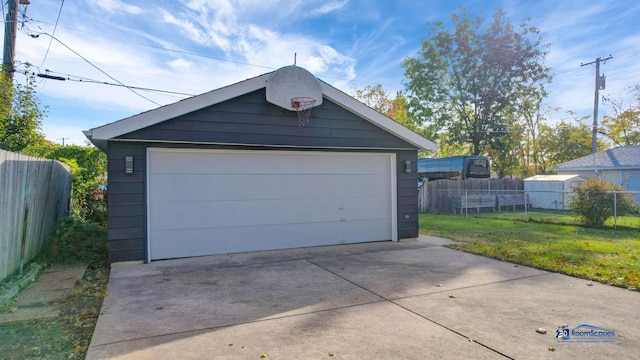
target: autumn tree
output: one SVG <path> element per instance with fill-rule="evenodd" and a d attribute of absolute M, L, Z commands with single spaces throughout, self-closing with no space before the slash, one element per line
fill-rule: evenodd
<path fill-rule="evenodd" d="M 508 156 L 515 141 L 508 133 L 514 119 L 509 113 L 518 111 L 528 97 L 545 97 L 544 87 L 550 80 L 550 69 L 544 65 L 547 45 L 542 44 L 542 38 L 538 30 L 525 20 L 515 28 L 502 10 L 497 10 L 489 27 L 484 27 L 485 21 L 482 17 L 471 18 L 465 9 L 458 14 L 452 14 L 453 28 L 448 28 L 441 22 L 430 23 L 428 35 L 422 42 L 422 47 L 417 56 L 404 60 L 406 93 L 410 114 L 417 122 L 425 124 L 439 139 L 455 144 L 470 144 L 471 154 L 480 155 L 492 152 Z M 493 161 L 512 161 L 506 158 Z"/>
<path fill-rule="evenodd" d="M 601 123 L 602 129 L 600 133 L 604 135 L 618 146 L 623 146 L 640 145 L 640 83 L 632 88 L 631 93 L 635 98 L 628 107 L 622 100 L 617 101 L 609 99 L 606 100 L 612 105 L 615 116 L 604 116 Z"/>
<path fill-rule="evenodd" d="M 372 85 L 368 85 L 363 88 L 354 87 L 354 97 L 368 106 L 392 119 L 410 129 L 426 137 L 431 137 L 425 131 L 408 113 L 408 105 L 406 97 L 399 90 L 394 97 L 380 84 Z"/>

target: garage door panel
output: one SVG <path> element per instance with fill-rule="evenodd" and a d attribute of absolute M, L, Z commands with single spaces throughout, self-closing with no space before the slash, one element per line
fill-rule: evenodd
<path fill-rule="evenodd" d="M 390 233 L 390 228 L 374 220 L 356 222 L 318 223 L 286 225 L 252 226 L 239 228 L 189 229 L 161 231 L 151 233 L 154 240 L 151 250 L 152 259 L 160 259 L 242 252 L 252 249 L 252 251 L 272 250 L 306 246 L 317 246 L 391 240 L 390 236 L 386 237 L 379 235 L 385 233 Z"/>
<path fill-rule="evenodd" d="M 393 154 L 241 151 L 215 150 L 149 149 L 148 164 L 148 228 L 150 259 L 155 259 L 333 244 L 391 240 L 395 223 L 392 197 L 395 185 L 395 164 Z"/>
<path fill-rule="evenodd" d="M 367 175 L 366 180 L 360 175 L 337 175 L 333 174 L 311 175 L 210 175 L 175 175 L 164 174 L 154 176 L 154 182 L 150 184 L 150 191 L 155 194 L 153 202 L 193 201 L 258 200 L 287 198 L 291 199 L 336 198 L 352 197 L 389 196 L 391 182 L 388 175 Z M 360 186 L 362 181 L 366 181 L 368 186 Z"/>
<path fill-rule="evenodd" d="M 350 154 L 346 156 L 340 153 L 327 153 L 323 156 L 312 154 L 307 155 L 296 152 L 288 154 L 281 152 L 254 152 L 249 156 L 239 157 L 237 152 L 218 152 L 215 157 L 207 156 L 193 156 L 202 155 L 203 151 L 169 151 L 154 149 L 157 154 L 162 154 L 150 160 L 150 173 L 155 174 L 173 174 L 177 172 L 195 174 L 241 174 L 245 175 L 262 174 L 324 174 L 328 172 L 336 174 L 387 174 L 388 158 L 374 154 Z"/>
<path fill-rule="evenodd" d="M 365 220 L 389 220 L 391 215 L 388 205 L 388 198 L 382 197 L 375 198 L 353 198 L 337 200 L 333 199 L 313 199 L 313 205 L 309 206 L 309 199 L 275 200 L 253 201 L 182 202 L 162 203 L 155 205 L 155 210 L 152 214 L 152 222 L 158 225 L 153 228 L 158 230 L 169 229 L 202 228 L 281 224 Z M 200 210 L 193 211 L 194 207 Z"/>

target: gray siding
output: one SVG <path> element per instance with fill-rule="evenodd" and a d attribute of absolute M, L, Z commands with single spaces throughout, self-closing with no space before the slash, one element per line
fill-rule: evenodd
<path fill-rule="evenodd" d="M 113 262 L 145 259 L 146 245 L 146 145 L 141 143 L 109 142 L 107 151 L 108 167 L 108 202 L 109 206 L 108 233 L 109 261 Z M 124 166 L 125 156 L 134 156 L 134 174 L 125 174 Z"/>
<path fill-rule="evenodd" d="M 397 167 L 397 179 L 398 233 L 399 239 L 410 238 L 416 238 L 418 235 L 418 205 L 417 168 L 417 151 L 396 151 Z M 411 160 L 411 173 L 405 172 L 404 160 Z"/>
<path fill-rule="evenodd" d="M 405 142 L 326 100 L 321 107 L 313 109 L 311 123 L 304 127 L 298 127 L 296 115 L 267 103 L 262 90 L 122 136 L 116 141 L 109 141 L 107 147 L 108 163 L 109 229 L 109 258 L 111 262 L 142 260 L 146 259 L 146 147 L 228 148 L 235 149 L 257 149 L 274 150 L 268 145 L 276 145 L 298 151 L 308 148 L 312 150 L 393 152 L 397 153 L 397 176 L 398 238 L 415 238 L 418 234 L 417 207 L 417 150 Z M 129 175 L 124 172 L 124 156 L 134 156 L 134 173 Z M 412 173 L 405 173 L 404 160 L 410 160 L 412 164 Z M 198 145 L 197 142 L 246 145 Z M 185 141 L 191 144 L 169 144 L 160 141 Z M 345 149 L 331 149 L 338 146 Z"/>
<path fill-rule="evenodd" d="M 312 109 L 310 123 L 300 128 L 296 114 L 266 102 L 264 89 L 262 89 L 155 125 L 120 136 L 119 139 L 143 139 L 147 140 L 231 144 L 296 146 L 301 147 L 338 147 L 411 149 L 415 147 L 327 100 L 320 106 Z"/>

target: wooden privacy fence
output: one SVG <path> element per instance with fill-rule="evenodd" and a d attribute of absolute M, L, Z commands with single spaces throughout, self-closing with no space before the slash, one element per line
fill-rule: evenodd
<path fill-rule="evenodd" d="M 13 273 L 39 253 L 47 236 L 51 234 L 57 224 L 67 216 L 69 210 L 71 186 L 71 178 L 68 166 L 57 161 L 37 158 L 2 150 L 0 150 L 0 281 Z"/>
<path fill-rule="evenodd" d="M 492 208 L 511 205 L 516 207 L 516 198 L 512 195 L 505 195 L 510 191 L 522 191 L 524 188 L 523 180 L 515 179 L 479 179 L 451 180 L 441 179 L 443 180 L 425 181 L 419 191 L 419 212 L 442 213 L 450 213 L 457 212 L 456 209 L 471 207 L 483 208 L 488 207 Z"/>

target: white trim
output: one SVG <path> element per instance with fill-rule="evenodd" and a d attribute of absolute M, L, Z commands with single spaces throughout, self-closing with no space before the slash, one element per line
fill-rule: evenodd
<path fill-rule="evenodd" d="M 145 183 L 146 190 L 146 198 L 145 205 L 146 211 L 145 215 L 146 225 L 146 263 L 151 263 L 151 227 L 149 213 L 150 215 L 150 185 L 149 187 L 150 179 L 150 150 L 153 148 L 146 148 L 146 185 Z"/>
<path fill-rule="evenodd" d="M 271 73 L 267 73 L 244 81 L 221 88 L 171 104 L 130 117 L 83 132 L 92 142 L 97 143 L 107 140 L 113 140 L 117 137 L 206 107 L 211 106 L 260 89 L 265 88 L 267 80 Z M 425 138 L 382 114 L 370 108 L 352 97 L 324 82 L 319 80 L 323 92 L 323 96 L 384 130 L 400 138 L 421 150 L 435 150 L 435 143 Z"/>
<path fill-rule="evenodd" d="M 396 154 L 392 153 L 390 157 L 391 189 L 391 202 L 392 234 L 392 239 L 390 240 L 397 242 L 399 239 L 398 227 L 397 190 L 397 171 Z"/>
<path fill-rule="evenodd" d="M 201 145 L 239 146 L 269 148 L 276 148 L 283 149 L 281 148 L 312 149 L 344 149 L 353 151 L 358 150 L 374 150 L 393 151 L 397 150 L 401 151 L 408 150 L 415 150 L 415 148 L 393 148 L 361 147 L 353 148 L 355 147 L 325 146 L 312 146 L 290 145 L 265 144 L 237 143 L 211 142 L 182 141 L 168 140 L 157 140 L 135 139 L 112 139 L 108 141 L 123 142 L 157 143 L 164 144 L 178 144 Z"/>

